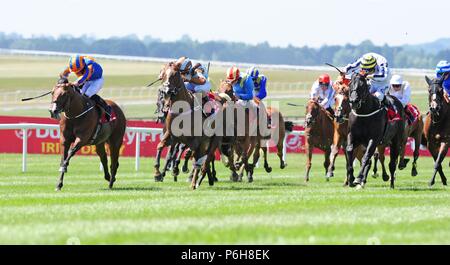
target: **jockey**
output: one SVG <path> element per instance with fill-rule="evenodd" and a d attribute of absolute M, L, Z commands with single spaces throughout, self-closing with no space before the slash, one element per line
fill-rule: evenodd
<path fill-rule="evenodd" d="M 439 78 L 441 78 L 443 74 L 444 76 L 444 81 L 442 85 L 442 86 L 444 89 L 445 93 L 444 93 L 447 99 L 450 97 L 450 62 L 443 60 L 439 62 L 436 67 L 436 77 Z"/>
<path fill-rule="evenodd" d="M 261 102 L 256 103 L 253 99 L 254 99 L 254 93 L 255 87 L 254 82 L 251 76 L 246 74 L 241 74 L 239 68 L 232 66 L 227 71 L 227 75 L 226 80 L 231 83 L 235 95 L 238 99 L 238 104 L 240 104 L 246 108 L 251 108 L 256 106 L 256 112 L 259 113 L 259 108 L 257 104 L 260 104 Z M 258 122 L 260 130 L 260 136 L 261 134 L 265 140 L 267 136 L 270 137 L 270 132 L 267 127 L 267 114 L 265 110 L 265 107 L 261 108 L 266 114 L 264 115 L 259 115 L 259 119 Z M 252 126 L 257 118 L 255 116 L 251 122 Z M 265 126 L 260 125 L 265 123 Z"/>
<path fill-rule="evenodd" d="M 254 85 L 254 92 L 253 90 L 254 96 L 254 101 L 257 103 L 264 99 L 267 95 L 266 85 L 267 83 L 267 77 L 261 74 L 259 74 L 259 70 L 255 67 L 252 67 L 247 70 L 247 76 L 249 76 L 252 78 Z"/>
<path fill-rule="evenodd" d="M 227 78 L 226 76 L 227 81 L 231 83 L 235 95 L 242 104 L 247 106 L 249 103 L 249 101 L 253 99 L 254 84 L 253 80 L 249 76 L 245 74 L 241 75 L 239 68 L 233 66 L 227 70 Z"/>
<path fill-rule="evenodd" d="M 271 125 L 271 118 L 267 114 L 266 108 L 263 102 L 262 101 L 267 95 L 266 84 L 267 86 L 267 79 L 264 75 L 259 73 L 259 71 L 256 67 L 252 67 L 248 69 L 246 74 L 253 80 L 254 87 L 253 94 L 253 99 L 255 103 L 258 107 L 258 111 L 260 112 L 267 117 L 267 124 L 269 128 Z"/>
<path fill-rule="evenodd" d="M 389 87 L 389 82 L 391 74 L 390 68 L 388 68 L 388 63 L 386 59 L 382 56 L 378 54 L 374 53 L 367 53 L 353 63 L 347 65 L 344 69 L 345 74 L 351 74 L 362 70 L 369 74 L 366 76 L 369 80 L 370 92 L 377 97 L 379 101 L 385 105 L 389 105 L 385 101 L 385 95 L 386 91 Z"/>
<path fill-rule="evenodd" d="M 333 88 L 333 83 L 330 79 L 330 76 L 327 74 L 323 74 L 319 76 L 319 77 L 313 84 L 311 88 L 310 97 L 310 99 L 313 99 L 318 101 L 321 106 L 325 109 L 332 115 L 334 115 L 334 111 L 333 111 L 332 107 L 334 104 L 334 97 L 335 91 Z"/>
<path fill-rule="evenodd" d="M 399 75 L 393 75 L 390 81 L 390 87 L 388 93 L 389 95 L 394 96 L 401 102 L 403 106 L 409 122 L 410 125 L 414 122 L 415 118 L 414 114 L 412 113 L 409 104 L 410 106 L 411 92 L 411 88 L 409 82 L 403 80 L 403 78 Z"/>
<path fill-rule="evenodd" d="M 101 66 L 90 56 L 86 56 L 74 55 L 69 60 L 69 66 L 60 74 L 60 78 L 68 78 L 70 73 L 74 73 L 78 78 L 76 81 L 71 83 L 73 85 L 77 87 L 81 87 L 81 94 L 85 95 L 95 101 L 95 103 L 104 109 L 108 119 L 110 119 L 112 110 L 110 106 L 99 96 L 97 94 L 103 86 L 104 80 L 102 75 L 103 71 Z"/>
<path fill-rule="evenodd" d="M 205 68 L 198 62 L 194 67 L 192 62 L 189 58 L 185 57 L 180 57 L 175 64 L 180 72 L 185 83 L 187 89 L 194 93 L 202 93 L 203 96 L 207 94 L 210 90 L 211 86 L 210 82 L 208 81 L 208 77 Z"/>

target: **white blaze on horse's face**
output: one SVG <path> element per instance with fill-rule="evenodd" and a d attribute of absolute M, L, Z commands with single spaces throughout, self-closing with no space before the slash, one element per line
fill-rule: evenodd
<path fill-rule="evenodd" d="M 437 109 L 438 105 L 436 101 L 437 97 L 436 94 L 433 94 L 431 98 L 431 102 L 430 107 L 432 109 Z"/>
<path fill-rule="evenodd" d="M 56 111 L 57 107 L 56 101 L 55 103 L 54 101 L 51 105 L 51 111 L 54 112 Z"/>

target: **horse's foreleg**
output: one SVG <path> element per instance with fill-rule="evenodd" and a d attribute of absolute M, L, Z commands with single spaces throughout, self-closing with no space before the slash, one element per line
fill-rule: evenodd
<path fill-rule="evenodd" d="M 353 184 L 355 185 L 359 185 L 363 186 L 364 185 L 367 178 L 367 174 L 369 171 L 371 163 L 370 159 L 371 159 L 375 151 L 377 146 L 374 142 L 373 139 L 370 139 L 367 145 L 367 148 L 365 153 L 362 159 L 362 163 L 360 171 L 357 178 L 354 180 Z"/>
<path fill-rule="evenodd" d="M 325 171 L 325 176 L 327 181 L 329 180 L 327 176 L 327 171 L 331 163 L 330 162 L 330 158 L 331 148 L 329 148 L 325 150 L 324 159 L 325 159 L 324 162 L 323 167 L 324 165 Z"/>
<path fill-rule="evenodd" d="M 122 145 L 122 141 L 114 142 L 111 141 L 109 144 L 110 148 L 110 150 L 111 166 L 110 164 L 111 172 L 111 176 L 109 184 L 109 188 L 112 189 L 113 187 L 113 185 L 116 179 L 117 171 L 119 167 L 119 161 L 120 149 Z"/>
<path fill-rule="evenodd" d="M 375 178 L 379 177 L 378 176 L 378 161 L 380 160 L 380 156 L 379 152 L 375 152 L 373 158 L 374 156 L 374 164 L 373 173 L 372 177 Z"/>
<path fill-rule="evenodd" d="M 284 138 L 280 138 L 278 143 L 277 146 L 277 156 L 279 157 L 280 165 L 280 169 L 284 169 L 287 165 L 287 163 L 286 163 L 283 150 L 284 150 L 284 142 L 285 138 L 283 137 Z"/>
<path fill-rule="evenodd" d="M 417 161 L 419 157 L 420 153 L 419 151 L 420 147 L 422 133 L 423 132 L 418 130 L 414 138 L 414 147 L 413 160 L 411 172 L 411 176 L 413 176 L 413 177 L 418 175 L 417 166 Z"/>
<path fill-rule="evenodd" d="M 306 169 L 305 176 L 305 182 L 308 182 L 309 180 L 309 176 L 311 168 L 312 162 L 312 156 L 313 146 L 309 144 L 307 144 L 306 147 L 306 159 L 307 157 L 305 168 Z"/>
<path fill-rule="evenodd" d="M 104 173 L 104 176 L 105 180 L 109 182 L 111 177 L 110 172 L 109 174 L 108 163 L 107 154 L 105 148 L 105 143 L 101 143 L 101 144 L 96 145 L 96 152 L 99 157 L 100 158 Z"/>
<path fill-rule="evenodd" d="M 255 149 L 253 155 L 253 164 L 255 167 L 258 162 L 260 157 L 260 150 L 261 148 L 260 143 L 257 143 L 255 147 Z"/>
<path fill-rule="evenodd" d="M 390 188 L 393 189 L 394 189 L 395 177 L 395 171 L 396 171 L 399 154 L 401 151 L 401 146 L 399 146 L 403 143 L 399 143 L 395 141 L 392 142 L 394 143 L 390 145 L 390 160 L 389 164 L 390 178 Z"/>
<path fill-rule="evenodd" d="M 347 141 L 347 145 L 345 150 L 347 158 L 347 165 L 346 163 L 347 175 L 346 180 L 344 184 L 344 186 L 349 185 L 347 186 L 354 187 L 353 183 L 354 179 L 354 170 L 353 166 L 354 158 L 354 148 L 352 139 L 351 134 L 348 134 Z"/>
<path fill-rule="evenodd" d="M 333 144 L 331 148 L 330 159 L 330 163 L 328 167 L 327 176 L 327 180 L 332 177 L 334 176 L 335 162 L 336 159 L 338 155 L 339 151 L 339 147 L 337 144 Z"/>
<path fill-rule="evenodd" d="M 439 172 L 443 185 L 447 186 L 447 181 L 445 176 L 442 170 L 442 166 L 441 164 L 445 157 L 447 153 L 448 149 L 448 144 L 443 142 L 440 146 L 438 153 L 433 155 L 435 162 L 433 175 L 431 180 L 430 181 L 429 185 L 430 187 L 434 185 L 435 181 L 436 174 Z"/>
<path fill-rule="evenodd" d="M 264 164 L 265 171 L 268 173 L 270 173 L 272 172 L 272 168 L 268 163 L 268 148 L 266 146 L 262 146 L 261 148 L 263 152 Z M 280 168 L 284 167 L 283 162 L 281 157 L 280 164 Z"/>
<path fill-rule="evenodd" d="M 188 173 L 189 171 L 188 164 L 190 159 L 192 155 L 192 150 L 189 149 L 186 151 L 185 158 L 182 168 L 182 172 L 184 173 Z"/>
<path fill-rule="evenodd" d="M 407 157 L 405 160 L 405 154 L 407 145 L 407 141 L 409 136 L 409 131 L 410 129 L 408 125 L 405 129 L 400 148 L 400 157 L 398 166 L 399 170 L 402 170 L 407 167 L 409 160 Z"/>
<path fill-rule="evenodd" d="M 160 167 L 160 162 L 162 151 L 165 146 L 167 146 L 170 135 L 171 134 L 167 131 L 166 131 L 157 146 L 157 152 L 154 165 L 155 171 L 154 177 L 156 182 L 162 181 L 161 173 L 159 169 Z"/>
<path fill-rule="evenodd" d="M 63 186 L 63 181 L 64 175 L 67 171 L 67 168 L 69 164 L 70 160 L 81 147 L 82 147 L 80 138 L 76 138 L 74 144 L 72 148 L 70 148 L 70 142 L 68 145 L 64 144 L 63 156 L 65 157 L 61 164 L 60 170 L 61 174 L 58 182 L 56 188 L 57 191 L 61 190 Z M 66 152 L 67 148 L 68 150 L 66 154 Z"/>
<path fill-rule="evenodd" d="M 382 177 L 383 181 L 388 181 L 389 179 L 389 175 L 387 173 L 385 165 L 385 147 L 384 145 L 380 145 L 378 148 L 379 160 L 381 165 L 382 171 Z"/>

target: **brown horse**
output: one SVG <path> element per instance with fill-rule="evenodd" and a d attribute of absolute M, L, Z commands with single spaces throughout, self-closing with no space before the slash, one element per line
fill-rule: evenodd
<path fill-rule="evenodd" d="M 306 167 L 305 182 L 309 181 L 309 176 L 311 167 L 312 153 L 314 146 L 325 152 L 325 162 L 324 160 L 325 173 L 326 175 L 330 163 L 330 159 L 331 147 L 333 140 L 334 130 L 333 119 L 328 113 L 317 101 L 313 100 L 309 100 L 306 106 L 305 127 L 305 147 L 307 156 Z"/>
<path fill-rule="evenodd" d="M 214 181 L 210 169 L 210 164 L 214 157 L 214 154 L 221 141 L 221 137 L 216 135 L 205 135 L 204 126 L 206 118 L 202 109 L 201 101 L 187 90 L 181 77 L 180 72 L 176 70 L 173 62 L 165 65 L 159 74 L 163 84 L 164 99 L 168 102 L 170 109 L 165 122 L 166 130 L 163 139 L 170 137 L 175 141 L 185 144 L 193 151 L 194 159 L 194 172 L 191 184 L 192 189 L 198 188 L 201 182 L 202 178 L 198 178 L 200 171 L 202 177 L 208 174 L 209 185 L 214 185 Z M 201 122 L 202 126 L 197 125 Z"/>
<path fill-rule="evenodd" d="M 426 117 L 424 128 L 424 135 L 427 141 L 427 146 L 435 162 L 433 175 L 429 183 L 430 188 L 435 184 L 435 178 L 438 172 L 444 185 L 447 186 L 447 180 L 442 169 L 442 163 L 447 154 L 450 143 L 450 123 L 449 119 L 450 115 L 450 102 L 444 95 L 443 87 L 442 86 L 445 76 L 444 74 L 440 79 L 435 79 L 431 80 L 427 77 L 425 77 L 427 83 L 429 87 L 429 103 L 430 111 Z"/>
<path fill-rule="evenodd" d="M 253 182 L 253 164 L 249 163 L 249 158 L 255 149 L 258 137 L 256 136 L 250 136 L 250 115 L 249 111 L 239 112 L 243 108 L 236 104 L 237 100 L 234 94 L 232 86 L 228 81 L 221 80 L 218 90 L 217 98 L 223 105 L 225 110 L 230 110 L 228 111 L 224 111 L 226 117 L 226 113 L 233 115 L 233 118 L 229 120 L 234 124 L 224 124 L 224 126 L 230 126 L 234 132 L 232 136 L 223 137 L 223 141 L 220 150 L 228 159 L 226 166 L 229 167 L 232 172 L 229 180 L 236 182 L 241 181 L 245 170 L 247 174 L 248 181 Z M 237 131 L 239 119 L 237 115 L 244 114 L 244 121 L 245 125 L 244 135 L 238 135 Z M 235 164 L 234 161 L 238 161 L 240 158 L 240 162 Z M 238 155 L 236 159 L 234 158 L 235 154 Z"/>
<path fill-rule="evenodd" d="M 52 91 L 52 99 L 50 111 L 52 118 L 60 118 L 61 146 L 62 154 L 60 170 L 61 174 L 55 190 L 59 191 L 63 186 L 63 179 L 69 165 L 69 161 L 81 147 L 88 145 L 95 145 L 97 154 L 100 158 L 104 172 L 104 177 L 109 183 L 109 188 L 112 188 L 119 165 L 119 152 L 122 145 L 126 127 L 126 120 L 122 111 L 113 101 L 105 100 L 112 108 L 115 118 L 112 118 L 110 122 L 104 123 L 99 123 L 103 112 L 95 105 L 94 101 L 80 94 L 75 87 L 69 84 L 67 79 L 61 79 Z M 107 154 L 105 148 L 105 142 L 109 146 L 111 162 L 111 174 L 109 173 L 108 168 Z M 64 112 L 64 116 L 60 117 L 60 112 Z"/>
<path fill-rule="evenodd" d="M 286 134 L 286 130 L 292 131 L 291 123 L 285 123 L 284 118 L 281 112 L 276 109 L 271 107 L 267 107 L 267 111 L 268 115 L 272 116 L 277 116 L 277 118 L 272 120 L 276 121 L 271 126 L 271 139 L 276 139 L 277 155 L 279 158 L 280 164 L 280 168 L 283 169 L 287 166 L 287 164 L 284 159 L 283 155 L 283 151 Z M 255 166 L 258 161 L 260 157 L 260 150 L 264 151 L 263 152 L 265 172 L 269 173 L 273 170 L 269 165 L 267 159 L 268 148 L 267 145 L 267 140 L 259 139 L 261 140 L 257 141 L 253 156 L 253 165 Z M 286 124 L 288 126 L 286 129 Z"/>
<path fill-rule="evenodd" d="M 347 143 L 348 127 L 348 120 L 351 109 L 349 99 L 349 89 L 348 85 L 336 83 L 335 88 L 335 97 L 334 95 L 335 104 L 334 115 L 335 113 L 334 125 L 333 142 L 331 148 L 330 159 L 330 163 L 328 167 L 327 176 L 327 181 L 334 176 L 335 162 L 341 148 L 345 148 Z M 362 157 L 364 154 L 364 149 L 360 147 L 355 149 L 355 156 L 361 163 Z M 349 181 L 345 178 L 344 186 L 347 186 Z M 346 160 L 348 158 L 344 152 Z"/>

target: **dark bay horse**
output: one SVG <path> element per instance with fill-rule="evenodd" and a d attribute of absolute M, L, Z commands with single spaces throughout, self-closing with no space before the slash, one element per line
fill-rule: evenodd
<path fill-rule="evenodd" d="M 100 124 L 102 113 L 92 100 L 80 94 L 76 88 L 68 83 L 68 79 L 61 79 L 52 91 L 52 100 L 50 110 L 52 118 L 60 118 L 61 147 L 62 153 L 60 172 L 61 174 L 55 190 L 59 191 L 63 186 L 63 179 L 69 165 L 69 161 L 81 147 L 88 145 L 95 145 L 97 154 L 100 158 L 104 172 L 104 177 L 109 183 L 109 188 L 112 188 L 119 165 L 118 161 L 120 149 L 122 145 L 126 127 L 126 119 L 121 109 L 112 101 L 106 100 L 107 104 L 112 107 L 115 118 L 106 123 Z M 105 148 L 105 142 L 109 146 L 111 162 L 111 174 L 109 173 L 107 155 Z M 61 111 L 65 114 L 60 116 Z"/>
<path fill-rule="evenodd" d="M 417 120 L 412 124 L 407 124 L 404 133 L 405 133 L 402 145 L 402 150 L 400 156 L 400 160 L 398 166 L 398 170 L 403 170 L 407 165 L 409 159 L 405 159 L 406 148 L 408 137 L 414 138 L 414 145 L 413 160 L 411 172 L 411 176 L 418 176 L 417 165 L 417 161 L 419 157 L 419 150 L 422 138 L 423 133 L 424 123 L 422 115 L 419 115 Z M 374 156 L 374 166 L 373 173 L 375 178 L 377 175 L 377 163 L 379 159 L 382 167 L 382 171 L 383 179 L 388 178 L 387 174 L 385 170 L 384 161 L 385 157 L 384 153 L 386 146 L 379 146 L 377 152 Z"/>
<path fill-rule="evenodd" d="M 401 102 L 394 97 L 386 96 L 388 101 L 396 107 L 401 119 L 396 121 L 390 122 L 388 120 L 386 108 L 380 106 L 379 100 L 369 92 L 369 85 L 364 72 L 353 74 L 350 84 L 350 103 L 352 110 L 349 117 L 349 132 L 347 138 L 347 145 L 346 150 L 347 158 L 347 178 L 350 186 L 364 187 L 371 164 L 371 159 L 377 146 L 381 144 L 389 145 L 390 149 L 390 161 L 389 165 L 390 177 L 390 187 L 394 189 L 395 171 L 397 166 L 398 158 L 402 148 L 405 126 L 405 114 Z M 353 174 L 354 149 L 360 146 L 361 144 L 366 150 L 362 160 L 362 165 L 357 177 L 355 178 Z"/>
<path fill-rule="evenodd" d="M 333 119 L 328 113 L 317 101 L 313 100 L 309 100 L 306 106 L 305 127 L 305 147 L 307 156 L 305 178 L 305 182 L 309 181 L 309 176 L 312 163 L 312 156 L 313 148 L 316 147 L 325 152 L 325 159 L 324 164 L 325 170 L 325 174 L 327 174 L 327 171 L 330 164 L 330 159 L 331 147 L 333 140 L 334 130 Z"/>
<path fill-rule="evenodd" d="M 427 141 L 427 145 L 428 149 L 432 155 L 435 162 L 433 175 L 429 183 L 430 188 L 435 184 L 435 178 L 438 172 L 444 185 L 447 186 L 447 180 L 442 169 L 442 163 L 447 154 L 450 143 L 450 102 L 445 98 L 442 86 L 445 75 L 444 75 L 439 79 L 435 79 L 431 80 L 427 77 L 425 77 L 429 88 L 429 105 L 430 111 L 426 117 L 424 128 L 424 135 Z"/>

